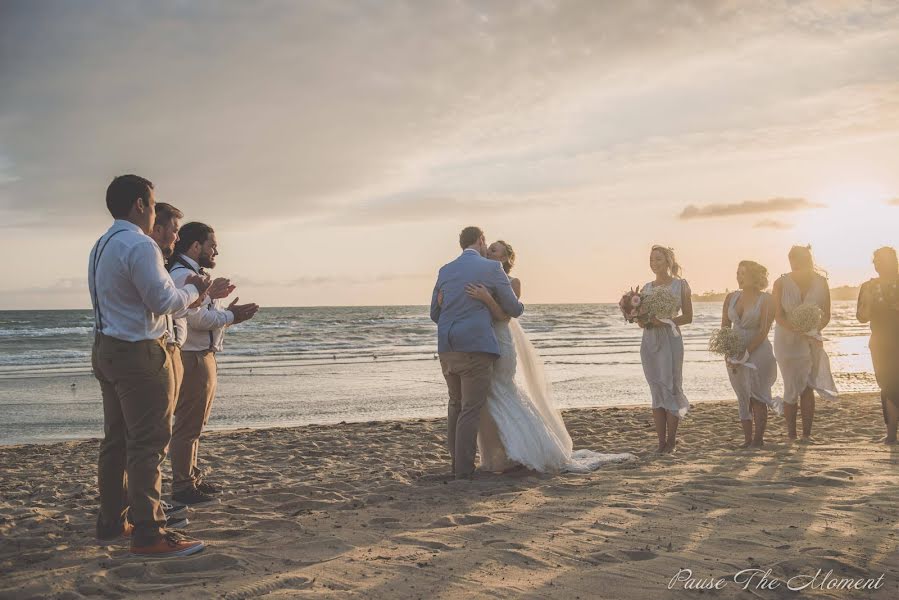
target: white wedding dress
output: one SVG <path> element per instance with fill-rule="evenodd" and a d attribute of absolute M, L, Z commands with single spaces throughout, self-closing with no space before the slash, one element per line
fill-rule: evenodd
<path fill-rule="evenodd" d="M 539 472 L 547 473 L 592 471 L 604 464 L 619 462 L 635 458 L 633 454 L 604 454 L 588 450 L 573 451 L 573 444 L 559 411 L 553 403 L 548 383 L 544 375 L 542 361 L 515 318 L 506 322 L 496 321 L 494 327 L 500 350 L 500 357 L 495 361 L 492 381 L 486 407 L 482 412 L 478 438 L 478 444 L 481 460 L 481 470 L 499 472 L 519 464 Z"/>

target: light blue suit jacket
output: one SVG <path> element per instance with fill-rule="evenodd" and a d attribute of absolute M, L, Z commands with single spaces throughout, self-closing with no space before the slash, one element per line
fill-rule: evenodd
<path fill-rule="evenodd" d="M 519 317 L 525 308 L 515 294 L 500 262 L 484 258 L 474 250 L 467 249 L 456 259 L 441 268 L 433 291 L 430 312 L 431 319 L 438 325 L 438 352 L 482 352 L 499 356 L 499 349 L 492 325 L 492 315 L 484 303 L 468 296 L 465 291 L 466 284 L 481 283 L 491 290 L 498 303 L 510 317 Z M 438 305 L 437 298 L 440 291 L 444 293 L 442 305 Z"/>

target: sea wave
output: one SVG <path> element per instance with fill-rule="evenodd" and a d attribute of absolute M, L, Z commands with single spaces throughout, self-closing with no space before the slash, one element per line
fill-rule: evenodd
<path fill-rule="evenodd" d="M 46 328 L 24 328 L 0 329 L 0 337 L 13 338 L 28 338 L 73 335 L 88 335 L 93 331 L 93 327 L 50 327 Z"/>

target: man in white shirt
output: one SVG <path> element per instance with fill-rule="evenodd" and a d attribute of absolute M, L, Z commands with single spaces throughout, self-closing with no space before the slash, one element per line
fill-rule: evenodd
<path fill-rule="evenodd" d="M 190 278 L 181 289 L 176 288 L 165 269 L 159 246 L 149 236 L 155 221 L 155 199 L 152 182 L 135 175 L 124 175 L 114 179 L 107 189 L 106 205 L 115 221 L 94 246 L 89 257 L 88 280 L 95 320 L 95 337 L 92 355 L 93 371 L 101 386 L 104 415 L 104 438 L 101 442 L 98 469 L 100 508 L 97 523 L 97 538 L 102 543 L 111 543 L 130 536 L 132 554 L 149 557 L 187 556 L 203 550 L 204 543 L 165 529 L 165 516 L 161 506 L 161 466 L 170 438 L 174 396 L 174 381 L 170 357 L 165 348 L 165 315 L 183 310 L 199 299 L 209 286 L 209 280 L 198 276 Z"/>
<path fill-rule="evenodd" d="M 155 223 L 151 232 L 150 236 L 158 245 L 163 255 L 166 267 L 174 252 L 174 246 L 178 239 L 178 232 L 183 214 L 180 210 L 168 203 L 157 202 Z M 183 367 L 181 363 L 181 344 L 184 340 L 178 338 L 174 325 L 175 318 L 186 313 L 187 309 L 178 313 L 165 315 L 166 329 L 166 347 L 171 359 L 174 378 L 175 402 L 177 406 L 177 397 L 183 377 Z M 208 291 L 212 292 L 212 285 Z"/>
<path fill-rule="evenodd" d="M 180 220 L 184 216 L 182 211 L 170 204 L 158 201 L 155 205 L 156 218 L 150 236 L 158 245 L 168 268 L 168 263 L 172 257 L 180 228 Z M 174 323 L 177 318 L 185 316 L 189 308 L 174 314 L 165 315 L 166 327 L 166 348 L 171 360 L 174 379 L 174 388 L 175 394 L 174 405 L 177 406 L 177 400 L 183 378 L 183 368 L 181 352 L 181 346 L 186 337 L 186 332 L 181 328 L 175 328 Z M 188 525 L 185 505 L 172 505 L 162 501 L 168 527 L 180 528 Z M 192 307 L 197 306 L 205 300 L 207 296 L 213 298 L 224 298 L 231 294 L 235 289 L 227 278 L 216 278 L 205 294 Z"/>
<path fill-rule="evenodd" d="M 225 309 L 220 302 L 210 299 L 176 319 L 175 329 L 187 332 L 182 346 L 183 380 L 174 414 L 173 432 L 170 453 L 172 468 L 172 500 L 177 503 L 196 504 L 213 500 L 212 495 L 221 491 L 219 487 L 203 479 L 198 466 L 198 447 L 202 430 L 208 420 L 215 394 L 217 381 L 217 366 L 215 356 L 222 348 L 225 327 L 251 319 L 259 308 L 254 304 L 237 305 L 237 298 Z M 187 223 L 180 229 L 171 266 L 171 274 L 176 286 L 181 286 L 192 276 L 205 275 L 205 269 L 215 268 L 215 258 L 218 254 L 215 233 L 207 224 Z"/>

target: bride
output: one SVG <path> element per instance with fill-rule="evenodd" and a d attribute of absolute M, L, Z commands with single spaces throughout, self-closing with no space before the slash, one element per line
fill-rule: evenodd
<path fill-rule="evenodd" d="M 469 285 L 466 291 L 472 297 L 484 303 L 493 315 L 495 332 L 500 348 L 500 356 L 495 363 L 486 409 L 482 412 L 478 440 L 482 471 L 501 472 L 521 466 L 540 472 L 589 472 L 607 463 L 624 461 L 634 457 L 630 454 L 603 454 L 587 450 L 573 451 L 573 444 L 562 418 L 551 397 L 549 384 L 544 375 L 542 361 L 516 319 L 510 319 L 484 285 Z M 515 261 L 515 252 L 509 244 L 501 240 L 489 245 L 486 258 L 501 262 L 506 273 L 510 273 Z M 509 278 L 516 295 L 521 296 L 521 281 L 516 278 Z"/>

